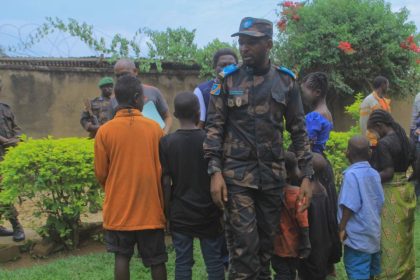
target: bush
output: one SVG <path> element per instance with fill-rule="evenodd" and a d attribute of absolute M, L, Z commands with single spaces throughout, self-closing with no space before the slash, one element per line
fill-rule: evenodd
<path fill-rule="evenodd" d="M 0 172 L 2 176 L 2 190 L 0 197 L 1 203 L 14 203 L 18 197 L 25 199 L 33 199 L 36 205 L 34 216 L 39 218 L 42 214 L 47 216 L 47 223 L 37 230 L 41 236 L 55 242 L 63 244 L 67 248 L 72 248 L 78 245 L 80 218 L 81 214 L 86 211 L 88 206 L 98 207 L 101 199 L 100 188 L 95 178 L 93 164 L 94 153 L 92 140 L 80 138 L 69 138 L 59 139 L 47 138 L 35 140 L 26 139 L 16 147 L 9 150 L 0 166 Z"/>
<path fill-rule="evenodd" d="M 363 100 L 363 94 L 359 93 L 355 95 L 355 99 L 354 103 L 350 105 L 345 107 L 345 112 L 352 117 L 355 123 L 348 131 L 344 132 L 331 131 L 330 137 L 326 145 L 325 154 L 332 166 L 334 172 L 337 188 L 341 185 L 343 171 L 350 165 L 346 157 L 346 153 L 347 147 L 348 142 L 351 137 L 360 133 L 359 118 L 360 105 Z M 284 133 L 283 144 L 287 149 L 291 143 L 290 135 L 286 130 Z"/>
<path fill-rule="evenodd" d="M 355 99 L 354 103 L 350 105 L 345 107 L 345 112 L 352 117 L 356 124 L 350 128 L 349 131 L 344 132 L 340 132 L 332 131 L 329 139 L 327 143 L 325 153 L 331 164 L 333 168 L 337 187 L 341 186 L 342 178 L 342 173 L 349 165 L 346 155 L 347 145 L 350 138 L 360 133 L 359 117 L 360 107 L 363 100 L 363 95 L 359 93 L 355 95 Z"/>

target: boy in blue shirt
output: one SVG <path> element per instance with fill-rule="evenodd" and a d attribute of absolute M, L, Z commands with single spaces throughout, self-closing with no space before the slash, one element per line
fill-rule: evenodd
<path fill-rule="evenodd" d="M 349 140 L 348 144 L 347 155 L 351 165 L 344 173 L 344 178 L 338 201 L 338 215 L 340 238 L 344 245 L 344 262 L 347 274 L 349 279 L 371 279 L 380 273 L 380 248 L 381 226 L 381 213 L 384 201 L 384 196 L 379 173 L 371 167 L 368 161 L 370 157 L 369 141 L 365 137 L 359 136 L 355 136 Z"/>

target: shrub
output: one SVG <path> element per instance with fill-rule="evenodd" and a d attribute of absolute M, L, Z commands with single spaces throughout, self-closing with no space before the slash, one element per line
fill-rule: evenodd
<path fill-rule="evenodd" d="M 337 187 L 341 186 L 342 178 L 342 173 L 349 165 L 348 161 L 345 154 L 347 149 L 347 145 L 350 138 L 360 133 L 359 116 L 360 106 L 363 99 L 363 94 L 359 93 L 355 95 L 355 99 L 354 103 L 350 105 L 345 107 L 345 112 L 351 116 L 355 123 L 355 125 L 350 128 L 349 131 L 344 132 L 340 132 L 332 131 L 329 139 L 326 145 L 325 153 L 331 164 L 333 168 Z"/>
<path fill-rule="evenodd" d="M 359 118 L 360 105 L 363 100 L 363 94 L 359 93 L 355 95 L 355 101 L 350 105 L 345 107 L 345 112 L 352 117 L 355 123 L 348 131 L 343 132 L 331 131 L 330 137 L 326 145 L 325 155 L 328 159 L 332 165 L 335 177 L 337 188 L 341 185 L 343 171 L 350 165 L 345 155 L 347 147 L 348 142 L 351 137 L 360 133 Z M 290 134 L 285 130 L 283 141 L 284 147 L 288 147 L 291 143 Z"/>
<path fill-rule="evenodd" d="M 34 199 L 36 207 L 33 215 L 38 218 L 42 215 L 46 215 L 47 219 L 46 224 L 37 229 L 41 236 L 55 242 L 63 244 L 67 248 L 72 248 L 78 245 L 80 217 L 87 207 L 93 205 L 97 207 L 101 200 L 100 189 L 94 174 L 93 161 L 93 140 L 78 138 L 69 138 L 59 139 L 47 138 L 35 140 L 26 139 L 16 147 L 9 150 L 0 166 L 0 171 L 2 175 L 2 190 L 0 197 L 1 203 L 14 203 L 18 197 L 25 199 Z"/>

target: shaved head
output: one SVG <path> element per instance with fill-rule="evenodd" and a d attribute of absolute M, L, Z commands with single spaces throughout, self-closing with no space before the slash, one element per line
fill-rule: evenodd
<path fill-rule="evenodd" d="M 134 76 L 137 76 L 138 72 L 138 71 L 134 62 L 128 59 L 119 59 L 114 66 L 114 74 L 118 77 L 127 74 Z"/>
<path fill-rule="evenodd" d="M 328 164 L 324 157 L 324 156 L 320 155 L 322 154 L 316 153 L 312 153 L 312 160 L 313 168 L 315 173 L 319 173 L 323 171 L 326 167 L 327 169 Z"/>
<path fill-rule="evenodd" d="M 368 161 L 370 158 L 370 144 L 367 138 L 363 136 L 359 135 L 353 137 L 349 140 L 348 145 L 347 153 L 349 158 L 351 162 L 364 161 Z"/>
<path fill-rule="evenodd" d="M 177 95 L 174 100 L 175 113 L 174 113 L 177 118 L 180 119 L 185 119 L 190 120 L 196 122 L 196 118 L 199 117 L 200 109 L 198 98 L 193 93 L 189 92 L 184 92 Z"/>

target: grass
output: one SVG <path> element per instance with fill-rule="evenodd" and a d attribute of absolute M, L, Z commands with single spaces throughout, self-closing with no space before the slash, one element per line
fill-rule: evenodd
<path fill-rule="evenodd" d="M 35 280 L 80 280 L 84 279 L 89 280 L 93 279 L 98 280 L 109 280 L 113 279 L 113 255 L 106 253 L 97 253 L 83 256 L 71 257 L 58 260 L 45 265 L 37 265 L 30 268 L 19 269 L 11 271 L 0 269 L 0 279 L 17 280 L 24 280 L 28 279 Z M 207 279 L 203 260 L 200 254 L 198 243 L 195 243 L 194 257 L 196 261 L 193 271 L 193 278 L 198 280 Z M 420 278 L 420 209 L 417 209 L 416 214 L 415 242 L 416 254 L 416 262 L 417 278 Z M 131 264 L 131 279 L 150 279 L 149 270 L 133 258 Z M 174 264 L 175 254 L 172 248 L 168 248 L 169 260 L 167 264 L 168 275 L 168 279 L 174 279 Z M 346 279 L 345 272 L 342 264 L 338 264 L 337 269 L 338 275 L 336 279 L 341 280 Z"/>

